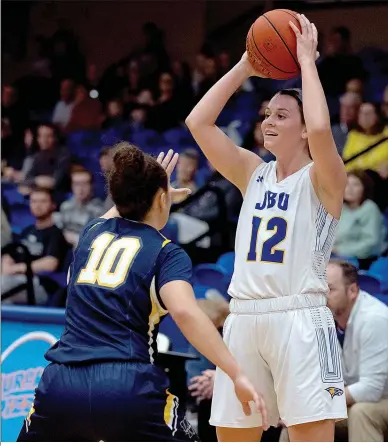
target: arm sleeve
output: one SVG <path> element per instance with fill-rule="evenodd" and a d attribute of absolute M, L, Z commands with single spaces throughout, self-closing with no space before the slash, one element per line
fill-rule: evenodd
<path fill-rule="evenodd" d="M 347 387 L 350 394 L 356 402 L 378 402 L 381 398 L 388 375 L 388 340 L 386 334 L 388 331 L 388 319 L 376 316 L 374 320 L 364 325 L 360 334 L 361 341 L 360 348 L 359 381 Z"/>
<path fill-rule="evenodd" d="M 192 275 L 192 264 L 190 258 L 183 249 L 177 246 L 172 243 L 168 243 L 161 251 L 156 262 L 156 287 L 158 294 L 159 291 L 166 283 L 177 280 L 182 280 L 191 283 Z"/>

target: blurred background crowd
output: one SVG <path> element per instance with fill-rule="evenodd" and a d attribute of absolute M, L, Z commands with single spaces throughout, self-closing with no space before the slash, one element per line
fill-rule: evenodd
<path fill-rule="evenodd" d="M 74 2 L 3 2 L 3 76 L 1 102 L 2 178 L 2 301 L 10 303 L 32 303 L 25 290 L 30 273 L 36 304 L 63 308 L 65 304 L 66 273 L 83 226 L 91 219 L 102 215 L 112 204 L 106 188 L 104 173 L 109 169 L 112 158 L 111 145 L 121 140 L 130 141 L 149 153 L 157 154 L 171 148 L 181 154 L 173 179 L 174 186 L 190 188 L 193 193 L 186 201 L 173 207 L 170 220 L 164 231 L 165 235 L 185 248 L 193 260 L 197 297 L 210 301 L 206 309 L 220 328 L 227 313 L 227 285 L 232 273 L 234 237 L 242 199 L 238 190 L 208 164 L 184 124 L 185 117 L 212 85 L 237 62 L 243 51 L 246 32 L 253 20 L 267 8 L 286 7 L 303 12 L 316 22 L 321 33 L 318 69 L 331 112 L 333 136 L 349 173 L 343 208 L 332 256 L 344 259 L 360 268 L 359 281 L 361 288 L 388 304 L 387 228 L 388 224 L 388 27 L 379 28 L 378 22 L 388 11 L 384 2 L 212 2 L 200 1 L 194 6 L 190 32 L 190 6 L 185 2 L 146 2 L 152 21 L 147 21 L 140 2 L 127 2 L 126 11 L 133 13 L 128 27 L 136 23 L 138 34 L 135 40 L 113 39 L 110 34 L 119 35 L 109 9 L 124 8 L 120 3 L 78 2 L 77 10 L 82 18 L 74 14 Z M 263 146 L 261 127 L 266 105 L 276 90 L 282 87 L 300 86 L 300 78 L 282 82 L 251 77 L 229 101 L 217 123 L 236 143 L 270 161 L 274 158 Z M 190 349 L 171 328 L 171 348 L 182 351 Z M 199 361 L 189 375 L 198 377 L 212 365 Z M 209 400 L 212 392 L 205 388 L 201 400 Z M 81 33 L 79 24 L 90 22 L 88 30 Z M 224 23 L 215 13 L 224 7 Z M 117 28 L 125 26 L 119 10 Z M 50 26 L 40 27 L 42 21 L 50 21 Z M 158 13 L 164 26 L 153 18 Z M 18 243 L 26 247 L 29 252 L 22 251 Z M 121 36 L 132 36 L 127 29 Z M 91 14 L 95 4 L 98 14 Z M 206 14 L 206 21 L 196 17 Z"/>

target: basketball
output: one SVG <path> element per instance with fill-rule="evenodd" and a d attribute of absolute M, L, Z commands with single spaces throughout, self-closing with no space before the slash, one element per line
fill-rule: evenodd
<path fill-rule="evenodd" d="M 297 15 L 294 11 L 283 9 L 277 9 L 265 13 L 256 20 L 251 27 L 247 35 L 246 46 L 249 61 L 256 71 L 271 79 L 284 80 L 299 76 L 300 70 L 297 58 L 296 43 L 296 37 L 289 23 L 291 21 L 301 30 Z"/>

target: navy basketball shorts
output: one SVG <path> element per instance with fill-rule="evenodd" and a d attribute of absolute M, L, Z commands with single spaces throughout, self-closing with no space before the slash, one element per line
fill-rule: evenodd
<path fill-rule="evenodd" d="M 35 398 L 29 414 L 25 420 L 17 441 L 21 442 L 30 441 L 74 442 L 79 441 L 108 441 L 112 442 L 131 441 L 199 441 L 197 435 L 185 417 L 184 409 L 180 408 L 178 398 L 168 391 L 169 381 L 162 369 L 151 364 L 135 362 L 110 362 L 84 365 L 51 364 L 45 369 L 35 394 Z"/>

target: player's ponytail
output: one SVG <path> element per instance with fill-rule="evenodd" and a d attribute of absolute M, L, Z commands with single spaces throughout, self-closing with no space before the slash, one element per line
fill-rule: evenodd
<path fill-rule="evenodd" d="M 113 201 L 120 215 L 124 218 L 137 221 L 142 221 L 151 208 L 156 192 L 161 188 L 167 191 L 168 187 L 168 180 L 166 172 L 158 162 L 151 156 L 142 152 L 137 146 L 123 142 L 116 145 L 113 160 L 113 165 L 107 175 L 110 193 Z"/>

